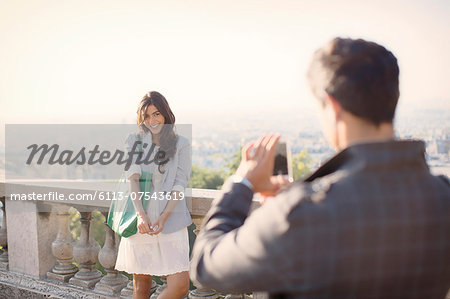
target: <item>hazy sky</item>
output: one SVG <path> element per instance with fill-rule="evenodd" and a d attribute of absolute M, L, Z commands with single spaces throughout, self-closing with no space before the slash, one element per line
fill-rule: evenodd
<path fill-rule="evenodd" d="M 284 1 L 209 1 L 96 1 L 31 1 L 1 0 L 0 5 L 0 105 L 2 138 L 5 123 L 117 123 L 134 120 L 138 101 L 148 90 L 157 90 L 164 94 L 181 122 L 198 122 L 218 111 L 224 111 L 223 121 L 235 114 L 259 112 L 263 115 L 287 110 L 294 111 L 315 105 L 306 83 L 305 72 L 313 51 L 335 36 L 360 37 L 382 43 L 398 57 L 401 71 L 401 105 L 423 103 L 450 107 L 450 1 Z"/>

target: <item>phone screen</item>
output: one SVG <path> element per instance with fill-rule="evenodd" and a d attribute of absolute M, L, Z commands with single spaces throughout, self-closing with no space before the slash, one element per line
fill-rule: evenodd
<path fill-rule="evenodd" d="M 282 175 L 287 176 L 288 179 L 292 179 L 292 172 L 291 159 L 290 152 L 289 152 L 287 144 L 284 142 L 279 142 L 279 143 L 276 150 L 274 167 L 273 171 L 273 175 Z"/>

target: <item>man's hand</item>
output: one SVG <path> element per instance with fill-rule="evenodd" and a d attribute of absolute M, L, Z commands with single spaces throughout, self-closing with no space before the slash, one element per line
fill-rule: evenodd
<path fill-rule="evenodd" d="M 246 145 L 242 150 L 242 160 L 236 172 L 236 174 L 248 179 L 253 186 L 255 193 L 259 192 L 263 194 L 263 196 L 269 196 L 274 195 L 281 186 L 277 182 L 277 180 L 271 179 L 274 165 L 275 154 L 280 136 L 279 134 L 268 134 L 261 137 L 255 142 Z"/>
<path fill-rule="evenodd" d="M 282 175 L 276 175 L 278 176 L 273 176 L 270 178 L 271 182 L 274 186 L 277 186 L 277 191 L 282 188 L 286 187 L 292 184 L 292 182 L 288 180 Z M 260 203 L 261 205 L 265 204 L 265 203 L 267 199 L 268 198 L 275 195 L 273 192 L 261 192 L 261 199 Z"/>

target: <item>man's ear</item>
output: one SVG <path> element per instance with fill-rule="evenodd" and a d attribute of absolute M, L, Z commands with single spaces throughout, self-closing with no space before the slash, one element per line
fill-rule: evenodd
<path fill-rule="evenodd" d="M 335 118 L 336 121 L 340 120 L 341 115 L 342 111 L 342 107 L 338 101 L 332 96 L 328 94 L 327 94 L 325 98 L 326 105 L 329 105 L 331 108 L 334 114 Z"/>

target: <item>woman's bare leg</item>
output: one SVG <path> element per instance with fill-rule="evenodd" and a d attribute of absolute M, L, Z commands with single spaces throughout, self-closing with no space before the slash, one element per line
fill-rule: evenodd
<path fill-rule="evenodd" d="M 152 284 L 152 276 L 150 275 L 138 274 L 133 274 L 133 299 L 147 299 L 149 298 Z"/>
<path fill-rule="evenodd" d="M 188 270 L 183 272 L 176 273 L 167 276 L 167 287 L 163 291 L 158 297 L 158 299 L 179 299 L 183 297 L 189 290 L 189 274 Z"/>

